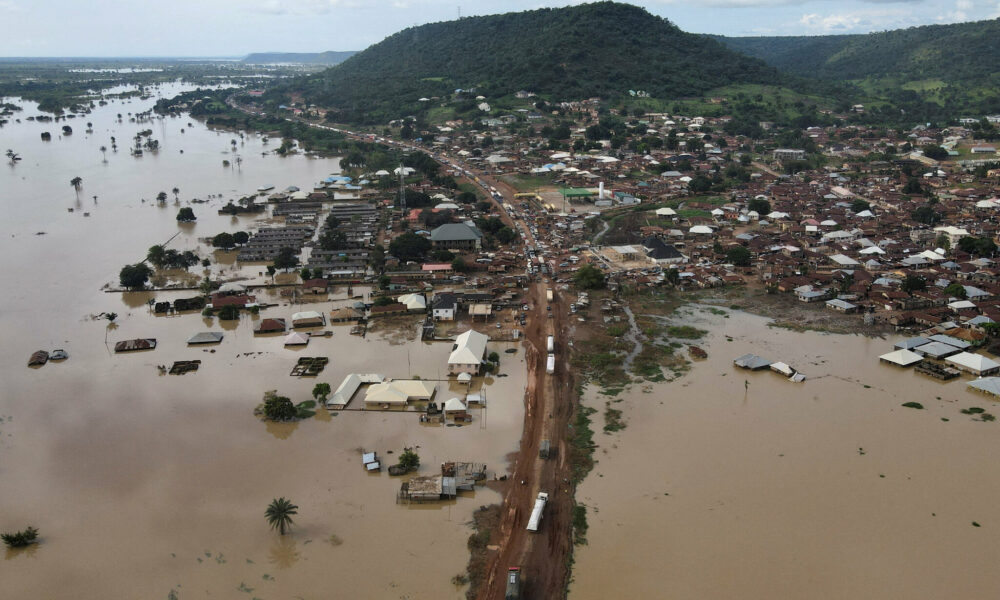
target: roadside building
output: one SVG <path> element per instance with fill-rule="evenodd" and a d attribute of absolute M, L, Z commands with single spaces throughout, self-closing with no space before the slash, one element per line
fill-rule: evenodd
<path fill-rule="evenodd" d="M 469 373 L 471 375 L 478 375 L 485 355 L 488 339 L 486 335 L 470 329 L 457 337 L 453 350 L 448 359 L 448 370 L 449 374 Z"/>

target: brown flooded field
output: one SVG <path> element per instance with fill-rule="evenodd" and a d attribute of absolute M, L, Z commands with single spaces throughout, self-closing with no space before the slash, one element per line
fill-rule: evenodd
<path fill-rule="evenodd" d="M 896 340 L 796 332 L 767 327 L 765 318 L 732 311 L 729 318 L 695 310 L 682 321 L 710 331 L 702 345 L 710 356 L 677 381 L 633 388 L 614 407 L 623 410 L 627 428 L 618 434 L 604 435 L 602 414 L 594 414 L 597 465 L 579 489 L 577 499 L 588 506 L 589 544 L 578 548 L 570 596 L 574 600 L 618 597 L 721 598 L 991 598 L 1000 592 L 992 567 L 1000 548 L 1000 512 L 995 499 L 1000 489 L 1000 467 L 993 459 L 1000 450 L 1000 423 L 978 421 L 959 411 L 975 405 L 992 412 L 996 405 L 987 397 L 965 390 L 969 376 L 947 383 L 878 363 Z M 749 372 L 734 368 L 731 360 L 749 351 L 794 366 L 810 378 L 794 384 L 769 371 Z M 588 389 L 585 402 L 602 412 L 606 398 Z M 899 406 L 907 400 L 923 403 L 924 411 Z"/>
<path fill-rule="evenodd" d="M 264 424 L 251 415 L 265 390 L 276 389 L 296 402 L 309 399 L 313 384 L 327 381 L 333 389 L 352 371 L 438 380 L 444 372 L 451 344 L 391 343 L 389 335 L 350 336 L 350 326 L 330 326 L 332 338 L 314 338 L 306 349 L 284 349 L 281 337 L 254 336 L 250 316 L 229 324 L 194 313 L 168 317 L 150 314 L 145 302 L 191 296 L 197 292 L 104 293 L 123 264 L 142 260 L 148 247 L 182 232 L 168 247 L 213 254 L 198 238 L 251 228 L 254 220 L 214 214 L 225 201 L 265 185 L 307 187 L 338 169 L 336 159 L 261 157 L 266 146 L 254 135 L 241 147 L 241 172 L 220 166 L 234 134 L 217 134 L 183 118 L 144 124 L 115 123 L 113 114 L 143 108 L 115 102 L 89 116 L 97 133 L 87 136 L 79 118 L 72 138 L 38 142 L 40 130 L 58 131 L 61 123 L 8 125 L 0 134 L 25 160 L 0 172 L 0 200 L 6 215 L 0 226 L 3 342 L 0 346 L 0 531 L 38 526 L 42 543 L 25 551 L 7 552 L 0 564 L 4 597 L 107 599 L 167 597 L 280 598 L 303 597 L 462 598 L 451 577 L 465 570 L 471 512 L 500 498 L 484 487 L 448 503 L 408 507 L 394 502 L 400 479 L 363 471 L 359 450 L 377 450 L 388 465 L 404 446 L 416 446 L 426 475 L 447 459 L 486 462 L 492 472 L 505 470 L 504 456 L 517 448 L 523 415 L 524 365 L 522 354 L 506 355 L 500 343 L 502 375 L 485 381 L 489 407 L 464 428 L 421 425 L 415 413 L 345 411 L 292 424 Z M 138 160 L 120 152 L 103 165 L 98 147 L 114 134 L 122 147 L 137 129 L 153 128 L 163 149 Z M 300 507 L 292 534 L 281 537 L 267 528 L 263 509 L 274 497 L 287 496 Z M 299 356 L 329 356 L 331 362 L 317 379 L 288 376 Z M 156 350 L 122 355 L 110 351 L 115 340 L 155 336 Z M 64 348 L 71 358 L 35 369 L 24 366 L 33 350 Z M 269 290 L 258 299 L 280 305 L 261 312 L 260 318 L 285 317 L 301 309 Z M 193 358 L 203 360 L 199 371 L 181 376 L 162 375 L 156 366 Z M 222 196 L 193 206 L 199 222 L 181 228 L 174 219 L 178 207 L 213 193 Z M 208 330 L 225 332 L 221 345 L 188 348 L 186 338 Z M 212 275 L 255 277 L 263 267 L 235 268 L 213 264 Z M 336 289 L 332 300 L 306 307 L 327 312 L 346 303 L 343 287 Z M 460 390 L 440 381 L 436 397 L 446 399 Z M 165 208 L 150 202 L 161 189 L 171 196 Z M 120 315 L 113 326 L 94 316 L 112 310 Z M 79 195 L 68 183 L 75 174 L 85 179 Z M 178 205 L 169 191 L 176 185 L 181 191 Z M 350 408 L 362 407 L 360 392 Z"/>

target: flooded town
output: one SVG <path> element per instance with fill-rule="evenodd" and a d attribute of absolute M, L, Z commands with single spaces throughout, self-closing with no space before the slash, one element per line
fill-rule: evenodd
<path fill-rule="evenodd" d="M 3 587 L 11 597 L 437 598 L 780 597 L 992 597 L 1000 591 L 990 572 L 1000 514 L 992 501 L 1000 392 L 1000 155 L 1000 104 L 940 104 L 908 94 L 781 79 L 740 42 L 687 34 L 639 6 L 603 3 L 415 25 L 361 52 L 252 53 L 241 59 L 0 59 L 0 144 L 6 152 L 0 182 L 4 344 L 0 344 L 0 530 L 4 540 Z M 657 87 L 610 92 L 600 81 L 549 90 L 541 80 L 475 80 L 419 32 L 511 36 L 579 35 L 568 23 L 647 24 L 663 38 L 681 36 L 704 57 L 746 62 L 717 83 L 673 96 Z M 449 79 L 415 60 L 370 90 L 380 66 L 410 47 L 453 62 Z"/>

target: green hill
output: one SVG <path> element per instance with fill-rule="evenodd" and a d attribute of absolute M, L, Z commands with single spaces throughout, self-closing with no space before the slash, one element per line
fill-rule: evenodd
<path fill-rule="evenodd" d="M 242 62 L 250 64 L 264 64 L 287 63 L 307 64 L 336 65 L 341 63 L 357 53 L 357 51 L 328 51 L 319 53 L 286 53 L 276 52 L 252 53 L 243 58 Z"/>
<path fill-rule="evenodd" d="M 473 90 L 493 100 L 525 89 L 553 101 L 624 96 L 631 90 L 648 92 L 653 97 L 667 99 L 699 95 L 719 86 L 744 83 L 774 83 L 780 79 L 776 70 L 758 60 L 736 53 L 710 37 L 685 33 L 666 20 L 635 6 L 611 2 L 601 2 L 577 6 L 470 18 L 415 27 L 398 32 L 335 67 L 279 88 L 278 94 L 300 93 L 310 103 L 341 110 L 337 118 L 346 121 L 384 122 L 388 118 L 421 113 L 429 103 L 420 103 L 419 98 L 451 95 L 458 89 Z"/>
<path fill-rule="evenodd" d="M 868 78 L 887 78 L 916 80 L 939 79 L 948 82 L 983 83 L 998 75 L 996 65 L 1000 63 L 1000 19 L 948 25 L 934 25 L 867 34 L 805 37 L 765 37 L 717 38 L 731 48 L 762 60 L 784 71 L 801 76 L 837 80 L 856 80 Z"/>

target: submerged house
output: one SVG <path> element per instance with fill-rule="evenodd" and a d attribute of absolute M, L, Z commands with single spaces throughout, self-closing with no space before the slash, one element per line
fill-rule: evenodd
<path fill-rule="evenodd" d="M 471 375 L 478 375 L 486 352 L 488 336 L 473 330 L 469 330 L 457 337 L 453 350 L 448 360 L 448 373 L 454 375 L 461 373 L 467 373 Z"/>

